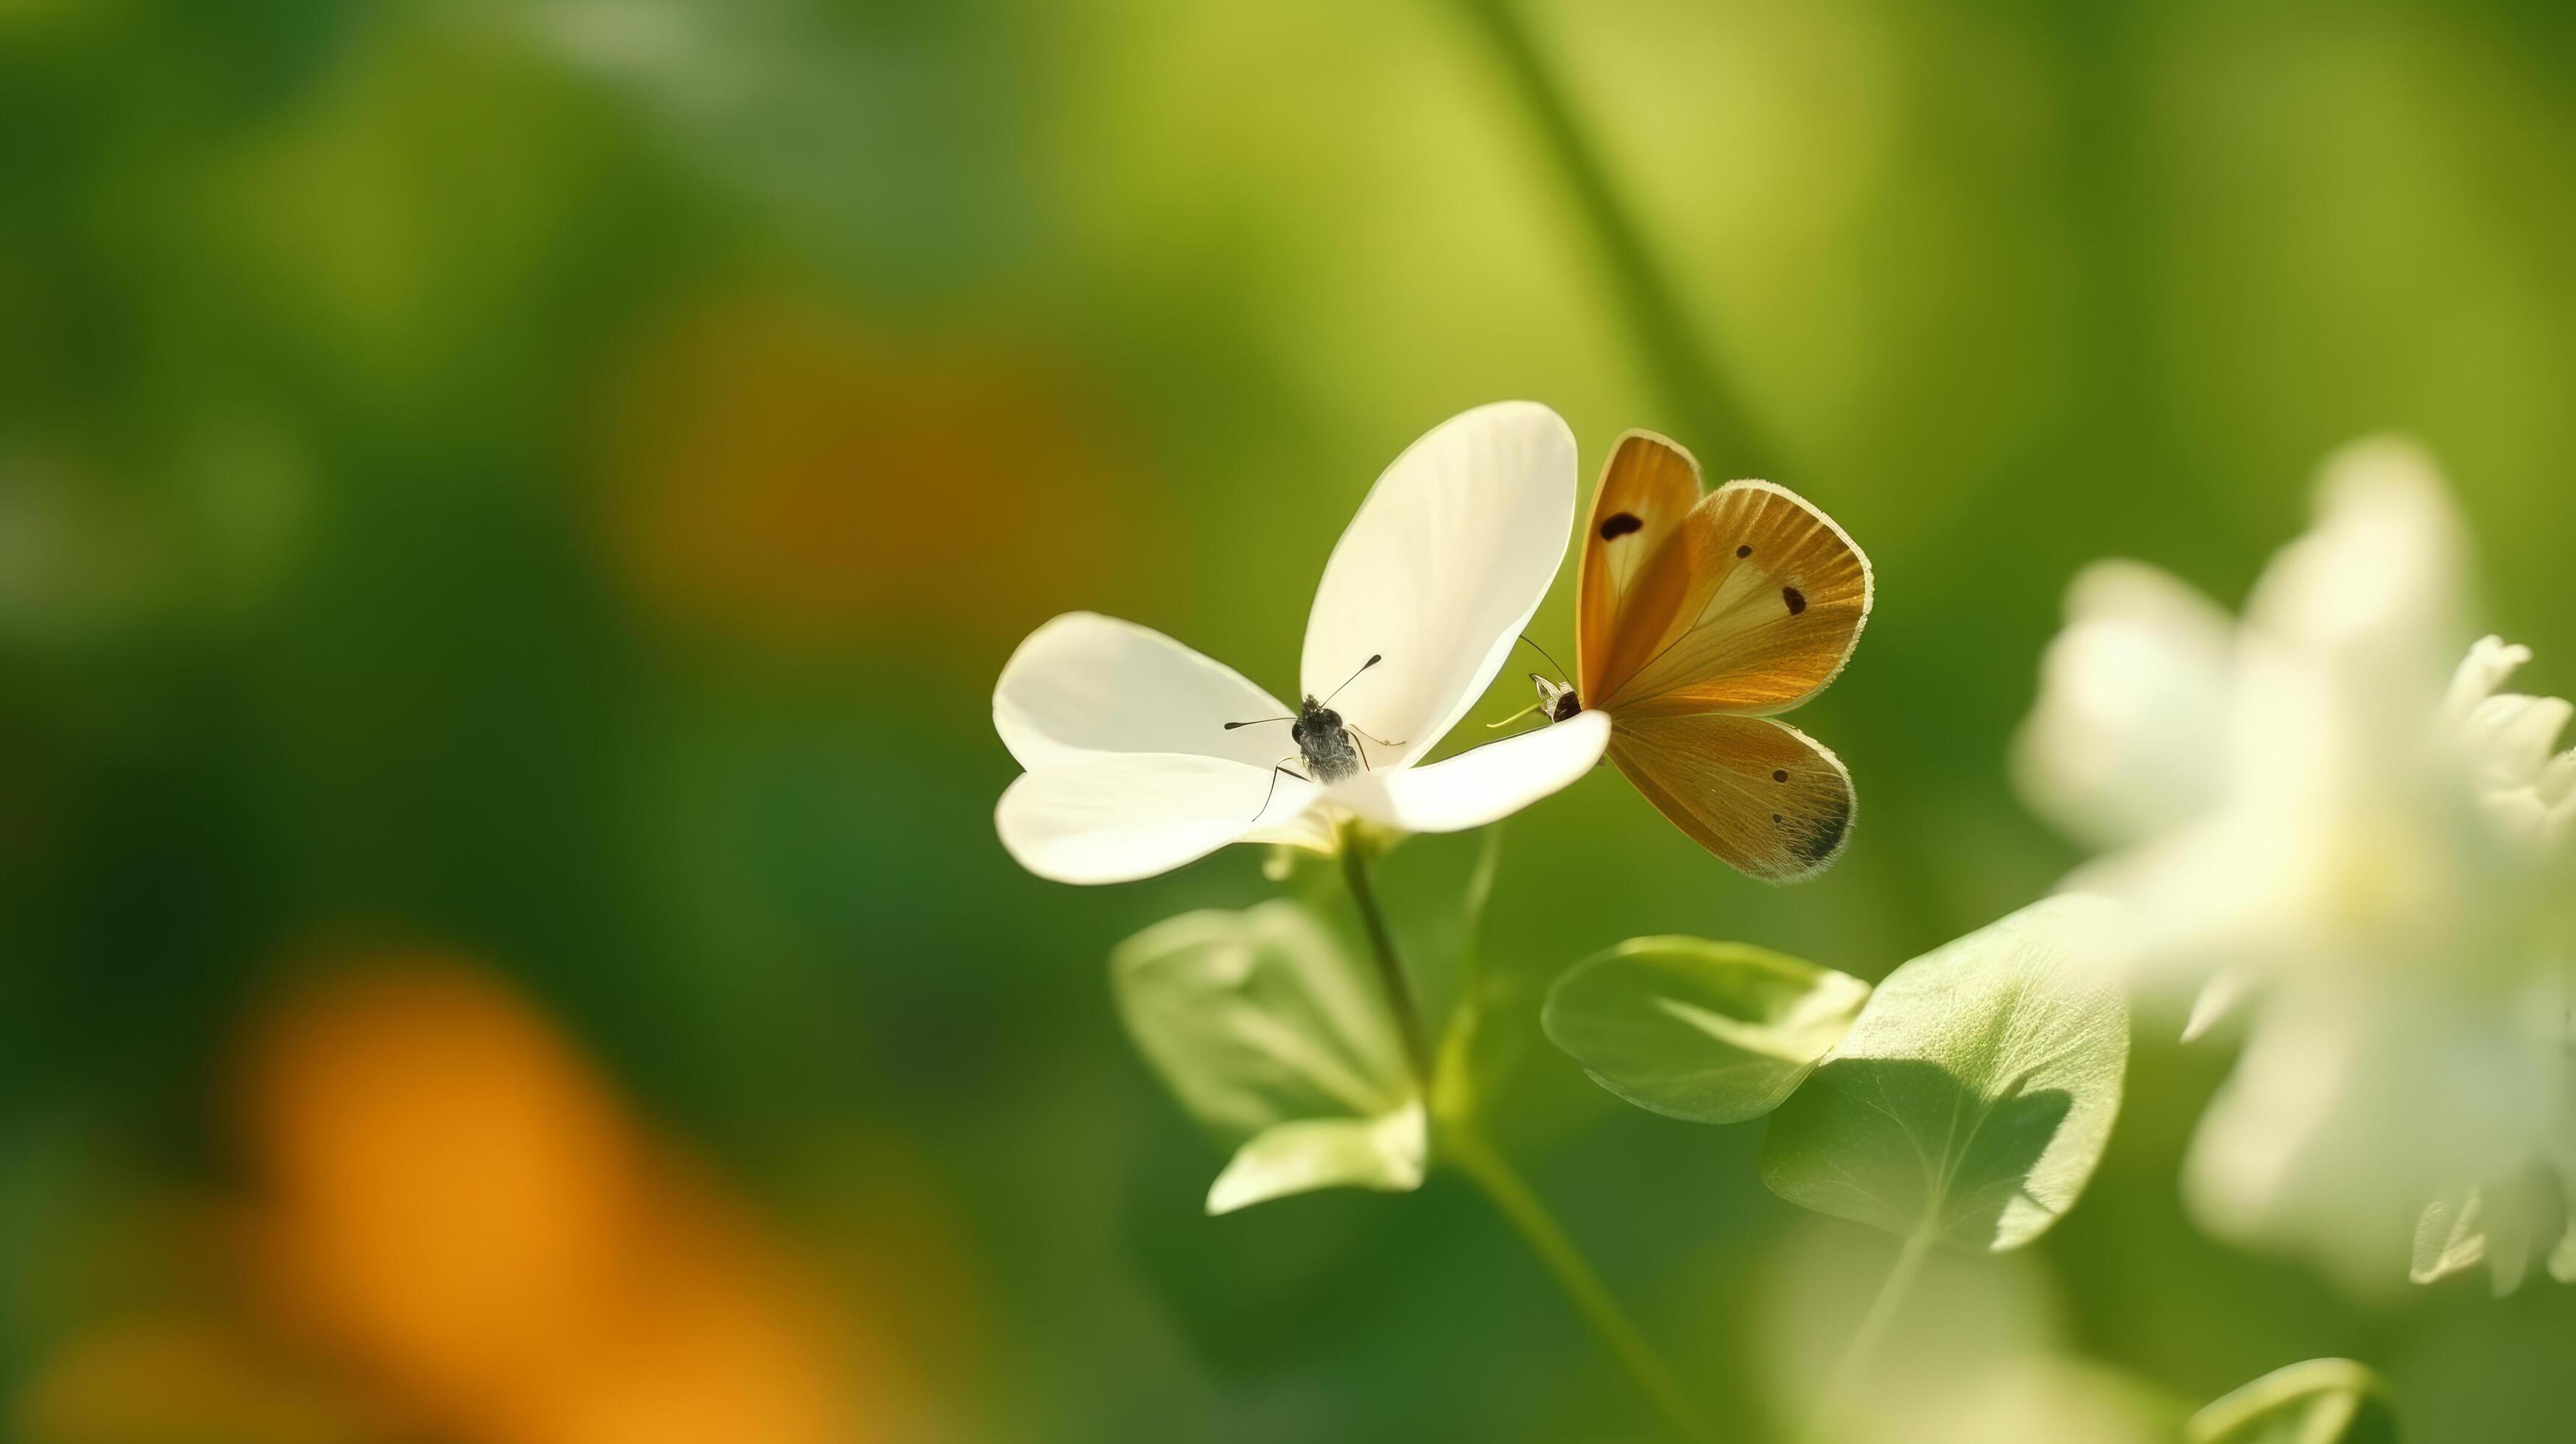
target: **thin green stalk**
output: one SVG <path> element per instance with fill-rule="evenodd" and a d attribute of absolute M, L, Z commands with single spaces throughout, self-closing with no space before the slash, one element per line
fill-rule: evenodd
<path fill-rule="evenodd" d="M 1768 475 L 1774 461 L 1734 388 L 1698 340 L 1678 289 L 1656 256 L 1567 97 L 1565 88 L 1533 39 L 1513 0 L 1458 0 L 1462 10 L 1492 46 L 1599 246 L 1620 302 L 1685 437 L 1725 475 Z"/>
<path fill-rule="evenodd" d="M 1341 841 L 1340 854 L 1347 889 L 1362 918 L 1414 1079 L 1427 1103 L 1432 1091 L 1433 1066 L 1418 1004 L 1369 875 L 1366 844 L 1360 837 L 1346 835 Z"/>
<path fill-rule="evenodd" d="M 1436 1108 L 1433 1062 L 1417 1003 L 1370 876 L 1368 839 L 1347 832 L 1341 840 L 1340 855 L 1347 889 L 1363 921 L 1408 1058 L 1427 1105 L 1442 1113 L 1437 1143 L 1442 1154 L 1478 1185 L 1528 1246 L 1629 1375 L 1686 1438 L 1699 1442 L 1713 1439 L 1668 1370 L 1546 1207 L 1479 1133 L 1464 1094 L 1453 1091 L 1457 1117 Z M 1479 921 L 1493 882 L 1499 844 L 1490 837 L 1470 885 L 1469 917 Z M 1468 1045 L 1460 1030 L 1474 1023 L 1472 972 L 1460 981 L 1469 998 L 1445 1042 L 1454 1053 Z M 1476 949 L 1470 925 L 1470 958 Z M 1462 1070 L 1463 1058 L 1451 1059 Z"/>
<path fill-rule="evenodd" d="M 1850 1397 L 1937 1240 L 1933 1229 L 1923 1228 L 1907 1239 L 1879 1292 L 1838 1361 L 1816 1409 L 1809 1435 L 1820 1439 L 1843 1401 Z"/>
<path fill-rule="evenodd" d="M 1443 1134 L 1445 1155 L 1483 1191 L 1557 1283 L 1602 1343 L 1678 1433 L 1692 1441 L 1716 1439 L 1656 1352 L 1618 1304 L 1591 1265 L 1544 1204 L 1510 1166 L 1472 1128 Z"/>

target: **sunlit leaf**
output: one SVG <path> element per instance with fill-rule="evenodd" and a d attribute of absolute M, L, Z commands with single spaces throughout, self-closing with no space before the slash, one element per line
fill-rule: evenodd
<path fill-rule="evenodd" d="M 1331 931 L 1300 905 L 1276 900 L 1242 912 L 1206 911 L 1171 918 L 1126 940 L 1111 955 L 1112 984 L 1123 1018 L 1142 1052 L 1187 1109 L 1240 1150 L 1211 1190 L 1207 1207 L 1217 1213 L 1297 1192 L 1342 1185 L 1399 1191 L 1419 1186 L 1426 1158 L 1422 1115 L 1397 1035 L 1373 983 Z"/>
<path fill-rule="evenodd" d="M 1579 963 L 1556 982 L 1547 999 L 1541 1020 L 1548 1037 L 1607 1089 L 1639 1107 L 1687 1121 L 1722 1124 L 1758 1117 L 1778 1107 L 1850 1028 L 1871 990 L 1856 978 L 1791 957 L 1739 944 L 1666 936 L 1632 939 Z"/>
<path fill-rule="evenodd" d="M 2385 1383 L 2371 1370 L 2349 1359 L 2323 1358 L 2293 1364 L 2261 1377 L 2204 1408 L 2192 1418 L 2184 1435 L 2190 1444 L 2393 1444 L 2399 1436 Z"/>
<path fill-rule="evenodd" d="M 1761 1166 L 1765 1184 L 1792 1203 L 1913 1237 L 1924 1234 L 1957 1247 L 1999 1251 L 2019 1247 L 2044 1231 L 2077 1199 L 2100 1158 L 2119 1106 L 2128 1044 L 2126 1006 L 2104 963 L 2115 932 L 2113 906 L 2095 898 L 2049 898 L 1902 966 L 1880 985 L 1836 1051 L 1771 1118 Z"/>
<path fill-rule="evenodd" d="M 1244 1143 L 1212 1186 L 1206 1203 L 1209 1214 L 1220 1214 L 1274 1198 L 1330 1187 L 1356 1187 L 1400 1193 L 1420 1186 L 1426 1155 L 1426 1122 L 1423 1107 L 1414 1102 L 1376 1119 L 1326 1118 L 1296 1120 L 1275 1125 Z"/>

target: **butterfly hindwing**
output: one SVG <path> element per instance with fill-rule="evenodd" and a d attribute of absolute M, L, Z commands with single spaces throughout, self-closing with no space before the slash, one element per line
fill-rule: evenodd
<path fill-rule="evenodd" d="M 1856 800 L 1849 774 L 1834 753 L 1791 726 L 1764 718 L 1705 713 L 1635 717 L 1615 713 L 1609 755 L 1625 776 L 1669 820 L 1720 859 L 1751 876 L 1771 882 L 1797 881 L 1825 869 L 1848 841 Z"/>
<path fill-rule="evenodd" d="M 1632 585 L 1640 597 L 1673 599 L 1668 617 L 1644 649 L 1622 640 L 1618 655 L 1637 658 L 1634 666 L 1605 672 L 1605 689 L 1585 699 L 1624 716 L 1718 711 L 1758 715 L 1784 710 L 1808 698 L 1832 680 L 1852 653 L 1872 603 L 1872 576 L 1866 556 L 1831 519 L 1795 494 L 1765 481 L 1735 481 L 1711 493 L 1692 508 Z"/>
<path fill-rule="evenodd" d="M 1602 693 L 1604 677 L 1632 672 L 1649 654 L 1644 649 L 1661 636 L 1682 602 L 1681 589 L 1667 580 L 1657 595 L 1646 595 L 1641 586 L 1653 560 L 1703 497 L 1698 465 L 1684 448 L 1650 432 L 1632 430 L 1619 437 L 1605 463 L 1585 531 L 1578 566 L 1577 684 L 1586 699 Z"/>

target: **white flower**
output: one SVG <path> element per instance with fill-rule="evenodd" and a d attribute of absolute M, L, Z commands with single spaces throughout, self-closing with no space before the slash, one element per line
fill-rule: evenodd
<path fill-rule="evenodd" d="M 2519 1176 L 2565 1129 L 2567 937 L 2550 882 L 2576 814 L 2576 754 L 2549 755 L 2568 704 L 2495 692 L 2526 651 L 2486 638 L 2454 668 L 2467 605 L 2463 531 L 2430 460 L 2404 443 L 2374 440 L 2343 451 L 2325 469 L 2315 527 L 2273 559 L 2237 622 L 2178 579 L 2132 562 L 2100 563 L 2071 588 L 2068 624 L 2043 659 L 2041 695 L 2017 745 L 2016 776 L 2031 805 L 2084 842 L 2115 850 L 2078 872 L 2069 885 L 2125 899 L 2140 921 L 2139 978 L 2198 988 L 2187 1038 L 2236 1010 L 2247 1016 L 2245 1053 L 2193 1139 L 2185 1190 L 2203 1223 L 2236 1240 L 2309 1254 L 2359 1282 L 2391 1277 L 2424 1205 L 2484 1180 Z"/>
<path fill-rule="evenodd" d="M 1447 421 L 1413 444 L 1381 475 L 1329 559 L 1309 616 L 1300 672 L 1303 693 L 1332 703 L 1355 731 L 1363 765 L 1346 778 L 1326 780 L 1302 757 L 1285 718 L 1298 712 L 1231 669 L 1142 626 L 1082 612 L 1052 619 L 1022 643 L 997 681 L 993 711 L 1000 738 L 1027 771 L 1002 795 L 996 821 L 1004 846 L 1031 872 L 1064 882 L 1103 883 L 1154 876 L 1235 841 L 1283 842 L 1329 851 L 1338 821 L 1352 815 L 1398 831 L 1453 831 L 1485 825 L 1570 783 L 1594 765 L 1607 742 L 1607 719 L 1585 718 L 1491 744 L 1433 765 L 1416 765 L 1483 694 L 1552 582 L 1564 549 L 1574 507 L 1575 443 L 1564 421 L 1542 405 L 1515 402 L 1483 406 Z"/>

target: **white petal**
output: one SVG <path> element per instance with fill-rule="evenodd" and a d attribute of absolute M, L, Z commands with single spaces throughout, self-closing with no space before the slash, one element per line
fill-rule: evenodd
<path fill-rule="evenodd" d="M 2015 745 L 2015 780 L 2027 804 L 2070 835 L 2097 847 L 2122 846 L 2171 827 L 2208 808 L 2222 791 L 2234 624 L 2221 608 L 2179 579 L 2141 563 L 2114 561 L 2089 566 L 2071 585 L 2067 602 L 2068 622 L 2043 655 L 2039 698 Z"/>
<path fill-rule="evenodd" d="M 2521 788 L 2495 791 L 2482 795 L 2478 801 L 2497 838 L 2532 855 L 2545 853 L 2554 847 L 2561 830 L 2558 815 L 2542 803 L 2534 790 Z"/>
<path fill-rule="evenodd" d="M 2549 759 L 2553 745 L 2576 712 L 2576 708 L 2564 699 L 2505 694 L 2489 697 L 2473 709 L 2460 729 L 2480 788 L 2535 788 Z"/>
<path fill-rule="evenodd" d="M 1262 828 L 1280 826 L 1306 810 L 1318 792 L 1313 784 L 1280 773 L 1268 807 L 1261 802 L 1270 783 L 1264 769 L 1221 759 L 1166 753 L 1086 755 L 1024 774 L 1006 790 L 997 809 L 997 829 L 1008 852 L 1031 872 L 1057 881 L 1084 884 L 1130 881 L 1170 870 Z"/>
<path fill-rule="evenodd" d="M 2232 966 L 2222 969 L 2208 978 L 2194 999 L 2180 1041 L 2186 1045 L 2194 1042 L 2235 1012 L 2253 989 L 2254 980 L 2248 968 Z"/>
<path fill-rule="evenodd" d="M 2563 812 L 2570 804 L 2576 804 L 2576 749 L 2558 754 L 2543 767 L 2535 783 L 2535 790 L 2543 805 Z"/>
<path fill-rule="evenodd" d="M 2551 753 L 2576 711 L 2567 700 L 2498 692 L 2514 670 L 2531 659 L 2530 650 L 2489 635 L 2475 643 L 2456 671 L 2442 709 L 2476 794 L 2500 835 L 2518 844 L 2544 849 L 2554 847 L 2575 820 L 2576 752 Z"/>
<path fill-rule="evenodd" d="M 2315 525 L 2274 557 L 2246 604 L 2248 629 L 2330 663 L 2344 705 L 2374 710 L 2415 730 L 2440 701 L 2440 679 L 2450 666 L 2465 609 L 2465 535 L 2460 519 L 2431 457 L 2409 442 L 2384 438 L 2353 444 L 2327 460 L 2318 490 Z"/>
<path fill-rule="evenodd" d="M 1332 798 L 1371 820 L 1408 832 L 1462 831 L 1491 823 L 1581 778 L 1599 759 L 1611 734 L 1609 714 L 1588 710 L 1571 719 L 1417 768 L 1364 773 L 1333 788 Z"/>
<path fill-rule="evenodd" d="M 2306 965 L 2322 945 L 2316 903 L 2332 858 L 2331 818 L 2291 809 L 2229 808 L 2078 868 L 2062 887 L 2111 896 L 2129 904 L 2138 939 L 2132 982 L 2142 991 L 2160 994 L 2197 993 L 2217 972 L 2240 969 L 2249 987 L 2281 969 Z"/>
<path fill-rule="evenodd" d="M 2456 721 L 2464 719 L 2483 701 L 2494 695 L 2515 670 L 2531 661 L 2533 655 L 2527 646 L 2505 644 L 2500 637 L 2492 634 L 2477 640 L 2455 671 L 2445 703 L 2445 715 Z"/>
<path fill-rule="evenodd" d="M 1333 817 L 1324 809 L 1310 806 L 1284 819 L 1278 807 L 1265 810 L 1263 823 L 1240 839 L 1246 843 L 1277 844 L 1329 855 L 1337 849 L 1338 841 Z M 1291 779 L 1283 776 L 1280 783 L 1284 788 Z"/>
<path fill-rule="evenodd" d="M 1575 442 L 1562 418 L 1536 403 L 1512 402 L 1481 407 L 1447 421 L 1413 444 L 1380 476 L 1327 562 L 1309 619 L 1301 668 L 1302 686 L 1312 695 L 1327 696 L 1375 654 L 1385 660 L 1340 696 L 1335 706 L 1349 722 L 1397 745 L 1378 750 L 1380 767 L 1401 766 L 1426 753 L 1485 691 L 1552 582 L 1566 547 L 1575 499 Z"/>
<path fill-rule="evenodd" d="M 1290 709 L 1230 668 L 1146 627 L 1093 613 L 1073 613 L 1054 618 L 1034 631 L 1015 651 L 996 684 L 993 707 L 996 730 L 1017 761 L 1031 769 L 1094 754 L 1184 753 L 1223 758 L 1264 769 L 1297 751 L 1284 723 L 1225 731 L 1223 723 L 1280 717 Z"/>
<path fill-rule="evenodd" d="M 2399 1278 L 2396 1252 L 2417 1222 L 2423 1202 L 2462 1178 L 2507 1177 L 2529 1160 L 2546 1126 L 2556 1059 L 2519 1037 L 2510 1010 L 2499 1010 L 2433 987 L 2354 990 L 2347 976 L 2323 975 L 2271 994 L 2254 1021 L 2237 1067 L 2201 1119 L 2185 1169 L 2185 1196 L 2205 1226 L 2236 1241 L 2307 1254 L 2337 1270 L 2356 1289 Z"/>

